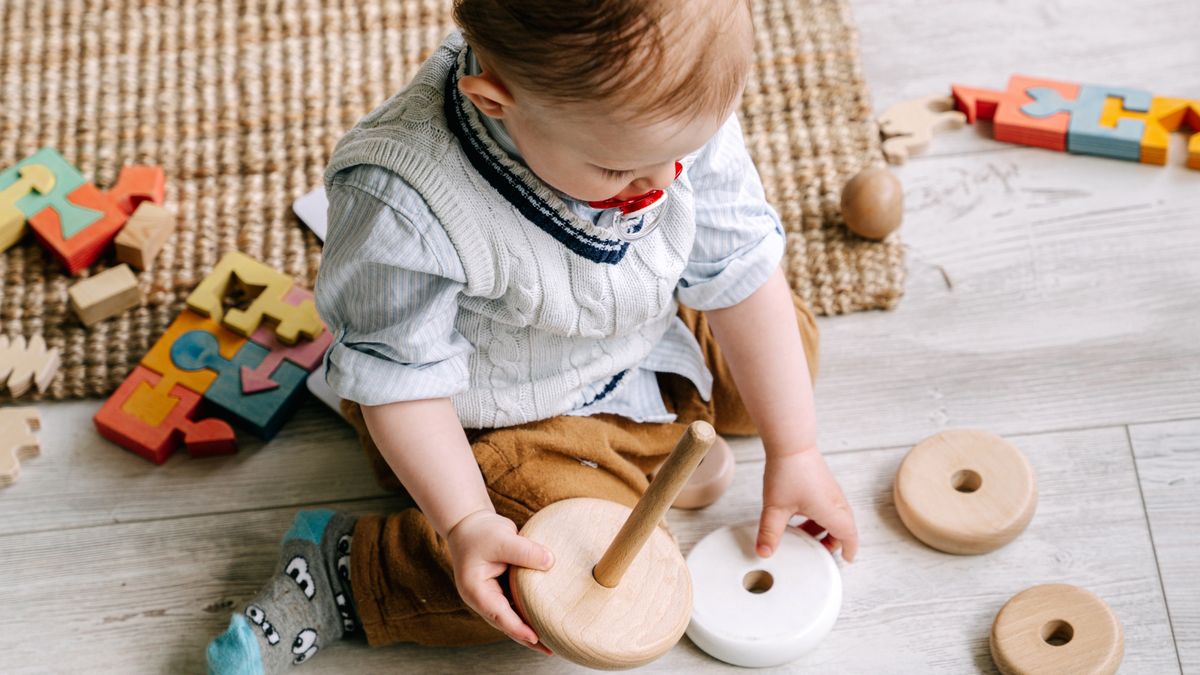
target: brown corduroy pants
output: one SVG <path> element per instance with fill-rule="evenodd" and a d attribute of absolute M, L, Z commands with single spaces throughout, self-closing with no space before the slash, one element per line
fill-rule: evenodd
<path fill-rule="evenodd" d="M 680 306 L 679 315 L 696 336 L 714 380 L 711 401 L 704 401 L 688 379 L 671 373 L 657 374 L 666 408 L 679 417 L 674 423 L 645 424 L 615 415 L 561 416 L 505 428 L 465 430 L 496 511 L 520 527 L 537 511 L 554 502 L 575 497 L 603 498 L 632 507 L 648 486 L 648 476 L 670 453 L 688 424 L 699 419 L 712 423 L 718 433 L 729 435 L 757 434 L 703 312 Z M 489 625 L 463 602 L 454 584 L 451 559 L 445 539 L 438 535 L 417 507 L 395 513 L 363 516 L 357 523 L 352 540 L 351 573 L 354 599 L 368 642 L 375 647 L 402 641 L 434 646 L 461 646 L 505 640 L 506 636 Z M 389 489 L 403 489 L 371 439 L 357 404 L 344 400 L 342 408 L 356 428 L 381 485 Z M 812 314 L 802 299 L 792 294 L 811 376 L 816 377 L 818 358 L 818 331 Z"/>

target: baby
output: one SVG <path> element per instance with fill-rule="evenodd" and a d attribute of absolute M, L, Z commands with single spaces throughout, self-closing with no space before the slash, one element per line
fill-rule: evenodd
<path fill-rule="evenodd" d="M 371 517 L 328 511 L 302 511 L 284 537 L 278 572 L 207 650 L 211 673 L 276 672 L 303 662 L 344 635 L 362 632 L 372 647 L 402 641 L 433 645 L 470 645 L 508 638 L 550 654 L 513 608 L 506 591 L 509 565 L 548 570 L 552 553 L 516 532 L 533 513 L 562 498 L 598 497 L 633 506 L 690 421 L 707 420 L 722 434 L 760 434 L 766 453 L 758 554 L 772 555 L 790 518 L 801 513 L 827 533 L 826 544 L 852 561 L 858 540 L 852 512 L 817 447 L 810 373 L 816 372 L 817 336 L 812 314 L 789 288 L 779 266 L 785 241 L 777 213 L 767 204 L 735 115 L 753 55 L 753 28 L 747 0 L 456 0 L 455 17 L 459 27 L 424 64 L 409 86 L 362 120 L 337 146 L 328 168 L 329 230 L 316 292 L 319 309 L 335 336 L 327 358 L 329 384 L 340 395 L 383 485 L 406 489 L 419 507 Z"/>

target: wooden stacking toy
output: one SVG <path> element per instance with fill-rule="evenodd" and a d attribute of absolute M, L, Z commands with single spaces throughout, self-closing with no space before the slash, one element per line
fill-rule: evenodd
<path fill-rule="evenodd" d="M 671 506 L 682 509 L 699 509 L 711 505 L 726 491 L 733 481 L 736 461 L 732 451 L 727 442 L 718 436 L 708 452 L 681 490 Z M 651 475 L 652 479 L 662 469 L 661 465 Z"/>
<path fill-rule="evenodd" d="M 717 436 L 710 424 L 699 420 L 690 425 L 648 489 L 633 509 L 603 499 L 577 498 L 555 502 L 531 516 L 519 533 L 551 549 L 555 562 L 548 571 L 512 567 L 510 585 L 516 608 L 538 635 L 541 642 L 557 654 L 586 667 L 609 670 L 631 668 L 646 664 L 666 653 L 684 635 L 692 609 L 692 584 L 688 569 L 674 539 L 660 521 Z"/>
<path fill-rule="evenodd" d="M 749 521 L 715 530 L 699 542 L 688 555 L 687 562 L 695 587 L 694 609 L 686 635 L 700 648 L 717 659 L 742 667 L 771 667 L 791 662 L 817 646 L 831 631 L 839 614 L 842 597 L 841 578 L 833 557 L 815 538 L 795 527 L 786 527 L 776 552 L 770 558 L 760 558 L 755 550 L 759 522 Z"/>
<path fill-rule="evenodd" d="M 916 445 L 902 461 L 894 483 L 894 501 L 900 518 L 913 535 L 935 549 L 954 554 L 979 554 L 988 552 L 1007 544 L 1025 529 L 1036 509 L 1037 491 L 1033 470 L 1020 450 L 1000 437 L 980 430 L 958 429 L 938 433 Z"/>
<path fill-rule="evenodd" d="M 883 240 L 900 226 L 903 214 L 903 190 L 899 181 L 893 173 L 883 168 L 869 168 L 861 171 L 851 178 L 843 188 L 841 199 L 842 214 L 848 229 L 855 234 L 866 239 Z"/>
<path fill-rule="evenodd" d="M 993 660 L 1003 675 L 1032 675 L 1068 673 L 1079 675 L 1109 675 L 1116 672 L 1123 658 L 1123 633 L 1121 625 L 1105 602 L 1087 590 L 1066 584 L 1047 584 L 1033 587 L 1021 592 L 1008 601 L 997 614 L 991 631 L 990 646 Z"/>

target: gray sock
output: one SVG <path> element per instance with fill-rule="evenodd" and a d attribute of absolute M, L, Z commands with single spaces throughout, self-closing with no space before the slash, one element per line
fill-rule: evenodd
<path fill-rule="evenodd" d="M 308 660 L 319 650 L 357 628 L 349 577 L 350 542 L 356 517 L 327 510 L 299 512 L 282 543 L 279 569 L 241 613 L 233 615 L 228 629 L 210 644 L 207 651 L 210 674 L 226 675 L 237 674 L 277 673 Z"/>

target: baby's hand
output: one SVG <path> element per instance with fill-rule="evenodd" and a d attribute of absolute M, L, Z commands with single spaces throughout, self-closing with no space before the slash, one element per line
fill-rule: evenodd
<path fill-rule="evenodd" d="M 832 553 L 841 543 L 843 559 L 853 562 L 858 546 L 858 535 L 852 511 L 841 489 L 820 453 L 815 448 L 786 456 L 768 456 L 765 466 L 763 490 L 763 506 L 756 548 L 760 557 L 771 557 L 791 516 L 798 513 L 811 519 L 801 527 L 810 534 L 817 535 L 823 530 L 829 534 L 822 542 Z"/>
<path fill-rule="evenodd" d="M 524 646 L 548 655 L 553 653 L 538 641 L 537 635 L 519 616 L 511 606 L 497 579 L 511 564 L 533 569 L 548 570 L 554 562 L 548 549 L 518 534 L 513 521 L 492 511 L 481 510 L 467 516 L 452 528 L 446 537 L 453 564 L 453 571 L 457 590 L 467 605 L 493 626 Z"/>

